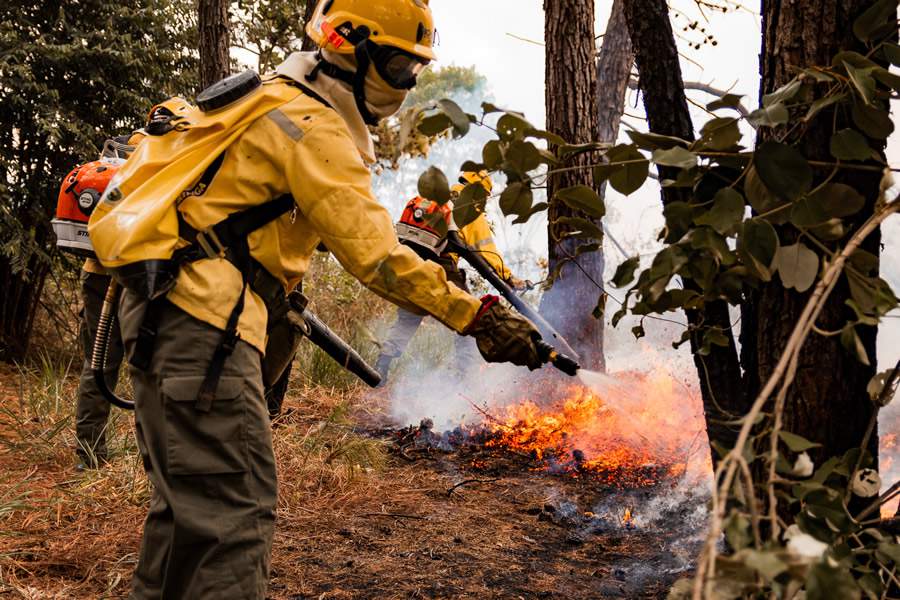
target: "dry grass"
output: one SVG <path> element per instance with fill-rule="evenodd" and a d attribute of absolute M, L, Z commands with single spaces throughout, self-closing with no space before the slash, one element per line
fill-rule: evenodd
<path fill-rule="evenodd" d="M 77 380 L 66 366 L 54 365 L 47 359 L 41 369 L 0 367 L 0 493 L 0 593 L 20 598 L 120 598 L 125 592 L 135 563 L 143 516 L 151 492 L 134 441 L 130 415 L 116 410 L 109 426 L 110 463 L 98 471 L 75 472 L 73 406 Z M 349 392 L 324 393 L 316 389 L 307 389 L 289 403 L 290 413 L 278 421 L 275 446 L 282 475 L 280 490 L 282 515 L 294 505 L 320 511 L 368 488 L 368 484 L 386 464 L 386 454 L 380 442 L 353 434 L 348 419 L 353 395 Z"/>

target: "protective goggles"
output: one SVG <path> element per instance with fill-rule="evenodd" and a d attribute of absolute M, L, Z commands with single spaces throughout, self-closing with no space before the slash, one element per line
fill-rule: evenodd
<path fill-rule="evenodd" d="M 416 85 L 417 77 L 430 65 L 428 61 L 402 50 L 392 47 L 380 45 L 367 39 L 366 44 L 366 50 L 380 76 L 392 87 L 396 89 L 407 90 L 412 88 Z"/>

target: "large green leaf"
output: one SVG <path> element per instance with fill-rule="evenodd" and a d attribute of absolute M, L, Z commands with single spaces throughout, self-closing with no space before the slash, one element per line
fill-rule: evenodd
<path fill-rule="evenodd" d="M 851 115 L 855 124 L 867 135 L 875 139 L 884 140 L 888 138 L 894 129 L 894 125 L 888 112 L 880 107 L 867 105 L 858 102 L 854 102 L 851 111 Z"/>
<path fill-rule="evenodd" d="M 870 362 L 867 352 L 855 328 L 852 324 L 848 324 L 842 330 L 840 337 L 841 343 L 845 350 L 855 357 L 862 364 L 869 366 Z"/>
<path fill-rule="evenodd" d="M 784 201 L 793 201 L 810 189 L 813 177 L 812 170 L 805 158 L 792 146 L 768 140 L 758 147 L 754 155 L 753 162 L 759 177 L 768 189 Z"/>
<path fill-rule="evenodd" d="M 418 125 L 418 130 L 423 134 L 427 136 L 434 136 L 442 133 L 453 126 L 453 124 L 449 116 L 441 111 L 437 113 L 423 118 Z"/>
<path fill-rule="evenodd" d="M 464 227 L 475 220 L 480 214 L 484 212 L 488 193 L 480 183 L 470 183 L 464 187 L 459 196 L 454 203 L 454 221 L 458 227 Z"/>
<path fill-rule="evenodd" d="M 699 159 L 696 154 L 680 146 L 675 146 L 669 149 L 658 149 L 653 151 L 652 156 L 652 162 L 659 165 L 674 167 L 682 169 L 690 169 L 696 167 Z"/>
<path fill-rule="evenodd" d="M 816 280 L 819 270 L 819 259 L 818 255 L 801 242 L 788 246 L 780 246 L 776 254 L 775 263 L 775 268 L 778 272 L 785 288 L 794 289 L 798 292 L 802 293 L 808 290 Z"/>
<path fill-rule="evenodd" d="M 778 433 L 779 437 L 792 452 L 799 453 L 815 448 L 821 447 L 822 444 L 811 442 L 802 436 L 783 430 Z"/>
<path fill-rule="evenodd" d="M 515 140 L 509 144 L 506 154 L 506 164 L 523 176 L 529 172 L 537 168 L 542 162 L 542 158 L 536 146 L 530 142 L 518 140 Z"/>
<path fill-rule="evenodd" d="M 846 128 L 837 132 L 832 136 L 830 144 L 831 155 L 838 159 L 845 160 L 866 160 L 871 158 L 872 150 L 869 146 L 865 137 L 854 129 Z"/>
<path fill-rule="evenodd" d="M 744 189 L 748 202 L 757 214 L 764 214 L 784 204 L 784 202 L 778 200 L 775 196 L 765 185 L 760 178 L 755 167 L 751 166 L 747 170 L 744 185 Z M 771 221 L 777 223 L 785 223 L 788 217 L 785 210 L 776 213 L 771 217 L 766 217 Z"/>
<path fill-rule="evenodd" d="M 519 114 L 507 112 L 499 119 L 496 127 L 499 137 L 505 141 L 519 140 L 523 139 L 527 131 L 534 130 L 533 126 Z"/>
<path fill-rule="evenodd" d="M 847 72 L 851 82 L 862 100 L 867 104 L 871 104 L 875 94 L 875 82 L 871 75 L 874 68 L 860 69 L 856 68 L 845 62 L 844 66 Z"/>
<path fill-rule="evenodd" d="M 708 148 L 714 150 L 727 150 L 733 148 L 742 138 L 737 119 L 729 117 L 713 118 L 705 124 L 701 130 L 701 137 L 699 142 L 702 147 Z"/>
<path fill-rule="evenodd" d="M 738 240 L 738 251 L 746 266 L 755 277 L 768 282 L 771 278 L 771 267 L 779 246 L 777 234 L 773 226 L 768 222 L 762 219 L 752 219 L 744 223 L 741 235 Z"/>
<path fill-rule="evenodd" d="M 556 192 L 556 198 L 560 200 L 573 209 L 578 210 L 596 218 L 602 218 L 605 214 L 605 207 L 603 202 L 595 190 L 585 185 L 571 186 L 573 187 L 564 188 Z"/>
<path fill-rule="evenodd" d="M 513 215 L 521 216 L 527 214 L 531 210 L 533 202 L 533 194 L 531 188 L 526 184 L 522 182 L 514 182 L 507 186 L 501 195 L 499 202 L 500 207 L 503 214 L 508 216 Z"/>
<path fill-rule="evenodd" d="M 503 161 L 503 155 L 500 143 L 496 140 L 492 140 L 483 146 L 482 155 L 483 163 L 487 169 L 492 170 L 498 168 Z"/>
<path fill-rule="evenodd" d="M 897 0 L 879 0 L 872 5 L 861 15 L 856 20 L 853 25 L 853 31 L 857 38 L 864 42 L 867 42 L 888 29 L 896 19 L 897 9 Z"/>
<path fill-rule="evenodd" d="M 453 125 L 455 139 L 465 136 L 469 131 L 471 126 L 471 122 L 468 115 L 461 109 L 457 103 L 449 99 L 441 99 L 438 103 L 443 111 L 449 118 Z"/>
<path fill-rule="evenodd" d="M 639 189 L 647 179 L 649 172 L 649 162 L 633 145 L 619 145 L 609 150 L 606 156 L 610 163 L 608 167 L 612 169 L 609 178 L 610 185 L 620 193 L 627 196 Z"/>
<path fill-rule="evenodd" d="M 726 93 L 718 99 L 707 104 L 706 108 L 710 111 L 714 111 L 723 108 L 729 108 L 736 109 L 741 106 L 742 97 L 744 96 L 730 93 Z"/>
<path fill-rule="evenodd" d="M 787 102 L 795 97 L 802 87 L 802 83 L 799 78 L 795 78 L 771 93 L 763 95 L 763 106 L 767 107 L 779 103 Z"/>
<path fill-rule="evenodd" d="M 784 103 L 780 102 L 768 106 L 764 106 L 750 113 L 747 118 L 748 122 L 757 127 L 763 126 L 766 127 L 773 127 L 787 123 L 790 119 L 790 115 L 788 110 Z"/>
<path fill-rule="evenodd" d="M 813 228 L 827 223 L 831 217 L 825 211 L 823 206 L 813 198 L 809 196 L 805 196 L 793 203 L 790 209 L 790 222 L 799 228 Z"/>
<path fill-rule="evenodd" d="M 742 553 L 744 563 L 758 572 L 764 577 L 769 580 L 773 580 L 788 569 L 788 565 L 773 551 L 759 551 L 747 548 Z"/>
<path fill-rule="evenodd" d="M 807 122 L 813 119 L 817 114 L 830 105 L 840 102 L 846 98 L 846 93 L 835 93 L 816 100 L 811 104 L 806 114 L 802 119 Z"/>
<path fill-rule="evenodd" d="M 640 265 L 640 256 L 635 256 L 628 259 L 619 265 L 612 279 L 612 282 L 616 287 L 621 288 L 631 283 L 634 279 L 635 272 Z"/>
<path fill-rule="evenodd" d="M 418 181 L 418 192 L 421 197 L 443 204 L 450 200 L 451 194 L 447 177 L 439 168 L 432 166 L 421 175 Z"/>
<path fill-rule="evenodd" d="M 725 234 L 729 231 L 743 219 L 745 211 L 745 204 L 743 196 L 732 188 L 722 188 L 715 194 L 713 206 L 710 210 L 695 218 L 694 222 L 699 225 L 707 225 L 712 227 L 721 234 Z"/>
<path fill-rule="evenodd" d="M 865 198 L 853 188 L 848 185 L 840 183 L 829 183 L 819 187 L 810 197 L 814 201 L 821 206 L 826 215 L 833 218 L 841 218 L 857 214 L 865 205 Z"/>
<path fill-rule="evenodd" d="M 711 254 L 717 262 L 727 267 L 733 264 L 735 260 L 733 252 L 731 251 L 725 238 L 710 227 L 706 226 L 700 226 L 691 230 L 688 235 L 692 248 L 696 250 L 705 250 Z"/>

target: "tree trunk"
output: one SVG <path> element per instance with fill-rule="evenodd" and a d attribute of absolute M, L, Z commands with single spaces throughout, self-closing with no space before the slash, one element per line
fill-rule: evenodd
<path fill-rule="evenodd" d="M 541 311 L 581 356 L 581 365 L 593 369 L 604 370 L 603 343 L 604 320 L 591 317 L 602 291 L 604 264 L 602 251 L 587 253 L 575 258 L 579 242 L 575 238 L 562 239 L 567 228 L 555 223 L 559 217 L 591 218 L 582 212 L 573 210 L 553 197 L 558 190 L 575 185 L 586 185 L 600 192 L 600 186 L 595 185 L 591 167 L 555 174 L 549 178 L 547 192 L 550 206 L 548 211 L 549 263 L 550 273 L 559 273 L 551 288 L 545 293 L 541 303 Z M 545 0 L 546 82 L 547 129 L 573 144 L 590 143 L 599 133 L 597 69 L 595 63 L 594 0 Z M 596 153 L 585 153 L 572 159 L 565 166 L 585 166 L 597 162 Z"/>
<path fill-rule="evenodd" d="M 598 93 L 598 126 L 597 141 L 603 143 L 614 143 L 617 139 L 632 67 L 634 63 L 631 41 L 628 33 L 624 11 L 624 0 L 614 0 L 597 63 Z M 606 186 L 604 181 L 604 191 Z"/>
<path fill-rule="evenodd" d="M 640 87 L 651 132 L 693 140 L 694 132 L 687 104 L 677 49 L 668 13 L 667 0 L 624 0 L 624 8 L 640 78 Z M 724 347 L 713 345 L 710 354 L 704 358 L 698 353 L 703 337 L 695 331 L 691 336 L 690 342 L 699 378 L 708 434 L 711 444 L 729 448 L 733 447 L 737 433 L 735 428 L 725 423 L 746 412 L 746 408 L 741 379 L 741 369 L 731 327 L 728 306 L 724 301 L 708 302 L 705 309 L 687 311 L 686 315 L 691 328 L 720 327 L 728 339 L 728 345 Z M 663 204 L 689 200 L 691 191 L 683 188 L 666 187 L 661 190 Z M 660 179 L 673 178 L 678 172 L 668 168 L 659 167 Z M 718 453 L 713 449 L 712 455 L 716 461 Z"/>
<path fill-rule="evenodd" d="M 809 452 L 816 464 L 859 446 L 874 408 L 865 388 L 875 372 L 874 366 L 865 366 L 843 349 L 838 337 L 825 337 L 812 333 L 801 354 L 796 378 L 787 395 L 784 416 L 784 429 L 824 445 Z M 797 0 L 791 1 L 763 1 L 762 6 L 764 33 L 761 60 L 761 94 L 770 93 L 792 79 L 801 68 L 831 63 L 832 57 L 841 50 L 853 50 L 866 54 L 865 47 L 855 39 L 851 29 L 855 18 L 872 3 L 868 0 Z M 764 382 L 769 378 L 809 297 L 784 288 L 778 280 L 772 280 L 752 296 L 744 312 L 751 315 L 753 328 L 742 337 L 750 352 L 756 352 L 746 367 L 756 367 L 755 381 Z M 826 110 L 807 126 L 798 148 L 808 160 L 831 161 L 828 142 L 834 132 L 850 125 L 844 112 Z M 853 314 L 844 302 L 851 297 L 846 279 L 841 278 L 816 325 L 823 330 L 840 329 Z M 848 184 L 867 198 L 868 206 L 857 217 L 856 226 L 871 213 L 878 194 L 880 176 L 879 172 L 843 171 L 833 181 Z M 871 362 L 875 365 L 877 327 L 858 327 L 858 332 Z M 777 227 L 782 244 L 793 244 L 799 235 L 790 225 Z M 880 232 L 863 242 L 863 249 L 878 256 L 880 251 Z M 758 142 L 786 134 L 783 130 L 761 132 Z M 869 146 L 883 152 L 885 143 L 870 139 Z M 877 458 L 877 433 L 872 439 L 870 450 Z M 815 184 L 821 182 L 829 173 L 818 170 Z"/>
<path fill-rule="evenodd" d="M 227 0 L 199 0 L 199 19 L 200 85 L 201 90 L 230 75 L 229 32 L 228 4 Z"/>
<path fill-rule="evenodd" d="M 304 23 L 308 24 L 311 22 L 313 14 L 318 3 L 317 0 L 307 0 L 305 10 Z M 306 34 L 303 39 L 301 50 L 305 52 L 316 50 L 316 43 Z"/>

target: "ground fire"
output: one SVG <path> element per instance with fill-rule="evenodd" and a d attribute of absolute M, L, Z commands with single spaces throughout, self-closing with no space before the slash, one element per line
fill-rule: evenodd
<path fill-rule="evenodd" d="M 391 432 L 396 446 L 404 456 L 411 458 L 417 454 L 436 452 L 458 452 L 470 455 L 470 466 L 479 472 L 497 468 L 496 459 L 517 460 L 523 468 L 591 481 L 615 488 L 641 488 L 681 476 L 694 464 L 708 468 L 702 416 L 692 391 L 664 371 L 657 374 L 628 373 L 605 379 L 613 384 L 594 389 L 582 384 L 566 384 L 561 387 L 558 380 L 540 382 L 532 385 L 517 400 L 489 407 L 473 403 L 475 419 L 444 432 L 436 431 L 431 419 L 425 419 L 418 425 Z"/>

